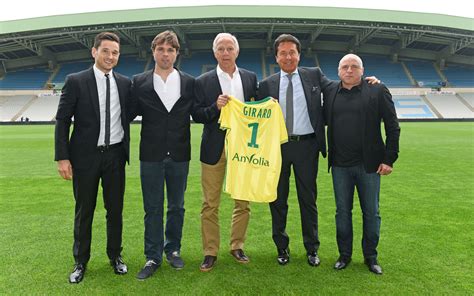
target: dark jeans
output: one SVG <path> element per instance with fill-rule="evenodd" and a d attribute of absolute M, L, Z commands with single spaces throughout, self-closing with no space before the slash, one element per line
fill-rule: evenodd
<path fill-rule="evenodd" d="M 363 217 L 363 231 L 362 246 L 364 258 L 372 259 L 377 257 L 377 247 L 379 240 L 381 219 L 379 215 L 380 174 L 374 173 L 366 173 L 363 164 L 358 165 L 350 167 L 341 167 L 333 166 L 332 171 L 333 185 L 335 194 L 336 206 L 336 221 L 338 249 L 341 256 L 348 257 L 352 257 L 352 247 L 353 235 L 352 216 L 354 189 L 356 187 L 358 194 Z"/>
<path fill-rule="evenodd" d="M 163 251 L 168 254 L 174 251 L 180 251 L 184 216 L 184 194 L 186 189 L 187 179 L 189 168 L 189 161 L 183 162 L 175 162 L 171 158 L 167 158 L 161 162 L 140 162 L 141 180 L 145 217 L 144 215 L 145 232 L 144 247 L 147 260 L 152 259 L 161 264 Z M 167 214 L 165 234 L 163 232 L 163 219 L 164 195 L 165 185 L 166 183 L 167 201 Z M 164 235 L 167 237 L 164 241 Z"/>

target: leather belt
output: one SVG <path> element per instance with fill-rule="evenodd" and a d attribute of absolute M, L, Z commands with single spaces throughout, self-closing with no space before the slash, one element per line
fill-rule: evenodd
<path fill-rule="evenodd" d="M 291 142 L 297 142 L 299 141 L 311 139 L 316 137 L 315 133 L 310 133 L 312 134 L 300 135 L 292 135 L 288 136 L 288 141 Z"/>
<path fill-rule="evenodd" d="M 122 146 L 122 142 L 121 142 L 119 143 L 118 143 L 110 145 L 106 146 L 108 145 L 103 145 L 97 146 L 97 150 L 102 153 L 104 152 L 118 148 Z"/>

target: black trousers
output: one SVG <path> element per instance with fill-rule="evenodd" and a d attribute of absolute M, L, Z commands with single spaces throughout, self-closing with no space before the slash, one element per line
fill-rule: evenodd
<path fill-rule="evenodd" d="M 107 254 L 110 259 L 114 259 L 120 255 L 122 240 L 122 222 L 123 200 L 125 188 L 125 152 L 123 147 L 120 145 L 109 150 L 95 152 L 95 160 L 89 168 L 85 169 L 75 169 L 73 164 L 73 188 L 75 200 L 74 240 L 73 249 L 73 253 L 76 263 L 87 263 L 90 258 L 92 227 L 93 218 L 96 205 L 99 182 L 100 180 L 103 191 L 104 206 L 106 210 L 107 232 Z"/>
<path fill-rule="evenodd" d="M 270 203 L 270 207 L 272 219 L 272 234 L 273 240 L 277 248 L 282 249 L 288 248 L 289 242 L 289 237 L 286 231 L 288 208 L 289 181 L 292 165 L 295 176 L 297 195 L 299 204 L 302 228 L 303 241 L 305 248 L 308 253 L 313 252 L 318 250 L 320 244 L 318 236 L 318 215 L 316 203 L 317 192 L 316 181 L 318 166 L 318 161 L 319 153 L 317 143 L 315 138 L 298 141 L 288 142 L 281 146 L 282 158 L 282 167 L 279 180 L 277 192 L 277 198 L 274 202 Z"/>

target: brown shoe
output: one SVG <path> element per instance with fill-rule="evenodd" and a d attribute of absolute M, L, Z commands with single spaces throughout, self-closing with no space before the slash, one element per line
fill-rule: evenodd
<path fill-rule="evenodd" d="M 249 263 L 249 258 L 247 257 L 242 249 L 237 249 L 235 250 L 231 250 L 230 253 L 236 260 L 237 262 L 247 264 L 245 263 Z"/>
<path fill-rule="evenodd" d="M 206 272 L 212 270 L 217 260 L 217 257 L 215 256 L 206 255 L 201 265 L 200 266 L 200 270 L 204 272 Z"/>

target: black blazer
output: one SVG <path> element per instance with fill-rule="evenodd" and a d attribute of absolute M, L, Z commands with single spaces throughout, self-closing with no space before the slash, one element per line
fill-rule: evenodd
<path fill-rule="evenodd" d="M 326 147 L 325 138 L 324 119 L 321 96 L 321 92 L 330 84 L 330 80 L 323 74 L 319 67 L 298 67 L 298 71 L 302 84 L 307 104 L 308 111 L 311 124 L 315 132 L 318 145 L 318 149 L 325 158 L 326 156 Z M 280 79 L 281 72 L 278 72 L 259 83 L 259 99 L 263 99 L 270 96 L 278 100 L 279 99 Z"/>
<path fill-rule="evenodd" d="M 399 147 L 400 128 L 391 94 L 384 84 L 380 84 L 372 85 L 363 79 L 361 87 L 361 94 L 362 102 L 361 115 L 363 131 L 363 139 L 362 143 L 364 167 L 367 173 L 373 173 L 377 171 L 379 165 L 382 163 L 392 166 L 398 157 Z M 332 82 L 330 86 L 325 89 L 324 94 L 324 106 L 325 116 L 328 127 L 328 146 L 329 150 L 328 169 L 331 167 L 333 159 L 332 119 L 334 102 L 337 92 L 340 86 L 340 82 Z M 381 122 L 383 119 L 386 137 L 386 143 L 383 142 L 381 131 Z"/>
<path fill-rule="evenodd" d="M 218 78 L 216 68 L 201 75 L 196 79 L 195 88 L 195 95 L 196 99 L 195 112 L 193 115 L 193 121 L 204 124 L 201 144 L 200 157 L 201 162 L 212 165 L 217 163 L 221 156 L 224 147 L 225 131 L 221 130 L 218 123 L 220 112 L 217 108 L 216 100 L 222 92 Z M 239 68 L 239 73 L 241 77 L 245 101 L 249 101 L 256 98 L 257 81 L 256 74 L 245 69 Z"/>
<path fill-rule="evenodd" d="M 132 85 L 131 115 L 132 120 L 138 115 L 142 116 L 141 136 L 140 145 L 140 161 L 163 161 L 166 157 L 170 157 L 175 161 L 189 161 L 191 157 L 190 130 L 190 117 L 194 102 L 194 78 L 186 73 L 179 71 L 181 82 L 180 89 L 182 94 L 169 113 L 154 89 L 153 80 L 154 69 L 140 74 L 133 76 Z"/>
<path fill-rule="evenodd" d="M 55 135 L 55 160 L 70 160 L 72 164 L 73 168 L 88 168 L 94 160 L 93 156 L 97 150 L 97 143 L 100 131 L 100 120 L 99 101 L 96 80 L 94 74 L 93 67 L 86 70 L 68 75 L 65 82 L 60 99 L 56 116 Z M 127 162 L 129 159 L 129 144 L 130 140 L 129 131 L 129 122 L 127 118 L 126 106 L 130 96 L 130 90 L 131 84 L 130 79 L 114 71 L 113 73 L 118 89 L 121 112 L 121 121 L 124 132 L 123 146 L 125 150 Z M 74 117 L 73 131 L 69 138 L 69 133 L 72 117 Z"/>

